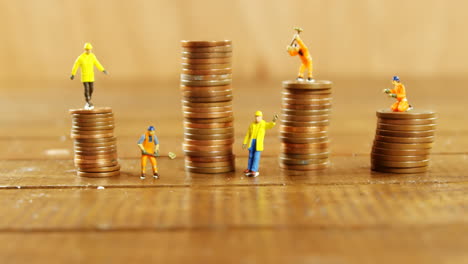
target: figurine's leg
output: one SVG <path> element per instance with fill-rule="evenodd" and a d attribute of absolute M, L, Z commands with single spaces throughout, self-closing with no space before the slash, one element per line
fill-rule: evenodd
<path fill-rule="evenodd" d="M 91 101 L 92 96 L 94 89 L 94 82 L 89 82 L 89 100 Z"/>
<path fill-rule="evenodd" d="M 150 161 L 152 165 L 153 175 L 154 178 L 158 178 L 159 177 L 157 165 L 157 159 L 154 157 L 149 157 Z"/>
<path fill-rule="evenodd" d="M 399 105 L 398 106 L 398 111 L 401 112 L 406 112 L 408 110 L 409 106 L 408 102 L 406 101 L 400 101 Z"/>
<path fill-rule="evenodd" d="M 392 103 L 391 110 L 394 112 L 398 112 L 399 101 L 395 102 L 393 105 Z"/>
<path fill-rule="evenodd" d="M 146 155 L 142 155 L 141 158 L 141 178 L 144 179 L 145 177 L 145 170 L 148 156 Z"/>
<path fill-rule="evenodd" d="M 255 151 L 254 155 L 252 169 L 250 169 L 254 172 L 258 172 L 259 170 L 259 166 L 261 154 L 261 151 Z"/>
<path fill-rule="evenodd" d="M 84 94 L 86 102 L 89 104 L 90 99 L 89 92 L 89 83 L 87 82 L 83 82 L 84 88 Z"/>
<path fill-rule="evenodd" d="M 254 157 L 254 150 L 252 149 L 253 147 L 253 145 L 250 149 L 249 147 L 249 156 L 247 170 L 250 171 L 252 170 L 252 166 Z"/>
<path fill-rule="evenodd" d="M 305 78 L 304 77 L 304 72 L 306 68 L 306 65 L 303 63 L 301 63 L 301 65 L 299 69 L 298 77 L 296 78 L 301 79 Z"/>
<path fill-rule="evenodd" d="M 309 81 L 313 79 L 313 69 L 312 60 L 309 60 L 307 64 L 308 75 L 308 79 Z"/>

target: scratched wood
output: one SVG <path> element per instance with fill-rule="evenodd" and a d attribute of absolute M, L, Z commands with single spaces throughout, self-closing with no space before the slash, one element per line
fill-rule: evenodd
<path fill-rule="evenodd" d="M 279 111 L 281 97 L 278 83 L 238 84 L 235 92 L 236 166 L 237 172 L 219 175 L 191 174 L 185 172 L 181 147 L 182 133 L 179 90 L 176 83 L 139 87 L 139 93 L 149 94 L 163 88 L 164 96 L 132 98 L 131 84 L 108 89 L 105 95 L 99 89 L 95 99 L 99 104 L 112 106 L 117 119 L 118 151 L 122 166 L 122 175 L 116 178 L 100 179 L 79 178 L 74 173 L 72 141 L 68 138 L 70 119 L 66 110 L 82 103 L 75 90 L 60 90 L 70 84 L 52 85 L 48 90 L 28 89 L 11 89 L 0 109 L 6 113 L 0 120 L 0 263 L 143 263 L 159 261 L 165 263 L 406 263 L 465 263 L 467 258 L 468 226 L 468 125 L 462 112 L 464 107 L 460 89 L 455 90 L 454 96 L 433 102 L 435 86 L 425 86 L 424 91 L 414 90 L 413 104 L 439 112 L 437 136 L 429 172 L 422 174 L 398 175 L 370 172 L 369 154 L 375 130 L 375 109 L 388 106 L 391 102 L 377 91 L 373 101 L 349 100 L 359 88 L 374 89 L 380 82 L 337 81 L 334 97 L 334 109 L 330 135 L 332 142 L 332 167 L 326 170 L 304 173 L 293 173 L 280 170 L 277 163 L 279 143 L 277 130 L 268 131 L 266 148 L 261 161 L 261 175 L 257 178 L 248 178 L 239 173 L 245 168 L 247 152 L 239 148 L 244 132 L 257 108 L 270 116 Z M 163 154 L 172 151 L 179 155 L 174 161 L 162 156 L 159 160 L 161 180 L 139 180 L 139 153 L 135 142 L 149 124 L 156 124 Z M 43 98 L 45 92 L 56 103 L 44 104 L 36 99 Z M 27 91 L 29 96 L 22 96 Z"/>

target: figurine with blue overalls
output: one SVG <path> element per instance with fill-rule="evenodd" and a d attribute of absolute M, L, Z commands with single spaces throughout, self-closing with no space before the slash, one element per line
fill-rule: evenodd
<path fill-rule="evenodd" d="M 145 179 L 145 175 L 147 160 L 149 159 L 152 165 L 153 177 L 157 180 L 159 177 L 156 157 L 159 157 L 159 142 L 157 137 L 155 134 L 155 130 L 154 126 L 149 126 L 148 130 L 140 138 L 138 142 L 138 146 L 141 151 L 141 179 Z"/>
<path fill-rule="evenodd" d="M 275 115 L 272 122 L 267 122 L 263 120 L 263 115 L 261 111 L 256 111 L 255 116 L 255 121 L 251 123 L 249 127 L 246 135 L 243 142 L 243 149 L 248 147 L 249 151 L 249 155 L 248 166 L 244 172 L 246 176 L 255 177 L 259 175 L 259 165 L 260 161 L 261 153 L 264 149 L 264 139 L 266 130 L 273 128 L 276 124 L 276 120 L 278 119 L 278 115 Z"/>
<path fill-rule="evenodd" d="M 100 63 L 92 52 L 93 46 L 89 43 L 85 43 L 84 47 L 84 51 L 76 60 L 72 69 L 71 75 L 70 79 L 73 80 L 79 67 L 81 70 L 81 80 L 84 86 L 84 93 L 86 102 L 85 109 L 90 110 L 94 108 L 93 104 L 91 102 L 91 98 L 93 93 L 94 87 L 94 65 L 102 72 L 107 75 L 108 73 Z"/>

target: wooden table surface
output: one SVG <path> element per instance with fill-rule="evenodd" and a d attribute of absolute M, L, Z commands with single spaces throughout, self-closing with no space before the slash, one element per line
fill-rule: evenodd
<path fill-rule="evenodd" d="M 389 84 L 388 80 L 334 80 L 334 109 L 330 135 L 332 142 L 331 169 L 306 173 L 293 173 L 280 170 L 277 164 L 279 149 L 278 128 L 268 131 L 265 150 L 262 157 L 259 178 L 250 178 L 242 175 L 248 152 L 241 149 L 242 139 L 255 110 L 263 110 L 266 120 L 281 110 L 281 81 L 259 82 L 234 82 L 234 100 L 236 139 L 235 151 L 237 172 L 217 175 L 191 174 L 185 172 L 181 145 L 183 132 L 180 98 L 177 82 L 112 84 L 101 81 L 96 90 L 94 101 L 98 106 L 111 106 L 115 112 L 119 155 L 122 166 L 122 176 L 115 178 L 96 179 L 75 177 L 68 109 L 83 106 L 82 87 L 74 82 L 11 85 L 0 100 L 0 241 L 0 263 L 220 263 L 468 263 L 468 124 L 465 116 L 467 80 L 428 80 L 415 78 L 407 87 L 411 103 L 417 108 L 438 111 L 437 141 L 434 147 L 430 171 L 424 174 L 396 175 L 370 172 L 369 154 L 376 126 L 375 110 L 389 106 L 393 102 L 380 93 Z M 135 143 L 148 125 L 156 125 L 163 155 L 172 150 L 179 156 L 174 160 L 164 157 L 159 158 L 160 180 L 139 180 L 139 151 Z M 451 91 L 440 95 L 441 87 Z"/>

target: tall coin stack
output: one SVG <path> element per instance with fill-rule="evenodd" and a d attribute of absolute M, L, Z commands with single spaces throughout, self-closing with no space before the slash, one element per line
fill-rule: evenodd
<path fill-rule="evenodd" d="M 89 177 L 105 177 L 118 176 L 120 173 L 120 166 L 117 159 L 116 140 L 113 133 L 114 127 L 114 117 L 111 108 L 96 108 L 92 110 L 77 109 L 69 111 L 72 117 L 72 125 L 71 138 L 74 139 L 74 160 L 78 176 Z"/>
<path fill-rule="evenodd" d="M 331 94 L 332 82 L 318 80 L 313 82 L 297 81 L 283 81 L 283 88 L 282 121 L 280 130 L 281 152 L 279 159 L 280 167 L 287 170 L 295 170 L 304 171 L 328 168 L 329 164 L 329 148 L 328 127 L 330 122 L 331 102 Z"/>
<path fill-rule="evenodd" d="M 234 142 L 234 137 L 231 82 L 232 78 L 231 60 L 232 54 L 232 41 L 182 41 L 182 71 L 181 78 L 182 104 L 184 120 L 184 138 L 183 149 L 185 153 L 186 171 L 197 173 L 224 173 L 234 171 L 235 165 L 235 157 L 232 150 L 232 146 Z"/>
<path fill-rule="evenodd" d="M 428 111 L 391 112 L 391 110 L 381 110 L 377 112 L 378 121 L 376 133 L 371 155 L 371 164 L 372 170 L 381 172 L 394 173 L 418 173 L 427 172 L 430 158 L 430 152 L 433 144 L 436 124 L 436 112 Z"/>

